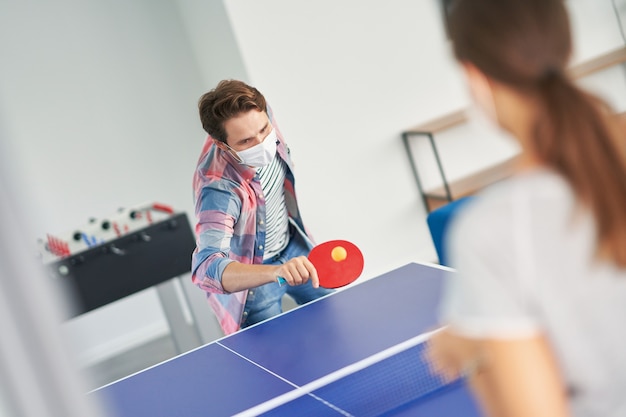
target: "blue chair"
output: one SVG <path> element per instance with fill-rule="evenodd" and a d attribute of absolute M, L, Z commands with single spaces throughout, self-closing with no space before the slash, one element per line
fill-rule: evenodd
<path fill-rule="evenodd" d="M 471 196 L 467 196 L 451 202 L 429 213 L 427 217 L 427 221 L 433 242 L 441 265 L 450 266 L 447 254 L 446 253 L 446 233 L 451 222 L 454 218 L 464 206 L 476 197 Z"/>

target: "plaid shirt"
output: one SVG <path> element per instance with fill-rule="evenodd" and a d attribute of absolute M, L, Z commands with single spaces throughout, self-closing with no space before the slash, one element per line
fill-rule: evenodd
<path fill-rule="evenodd" d="M 209 304 L 215 313 L 225 334 L 233 333 L 239 329 L 248 290 L 234 293 L 227 293 L 222 286 L 222 274 L 227 265 L 234 261 L 246 264 L 262 264 L 265 240 L 265 201 L 262 197 L 261 185 L 255 169 L 239 163 L 228 153 L 221 150 L 214 144 L 213 138 L 209 136 L 206 140 L 193 179 L 196 221 L 196 248 L 192 256 L 192 279 L 195 284 L 206 292 Z M 313 245 L 305 231 L 297 204 L 294 186 L 293 168 L 289 150 L 268 106 L 267 112 L 271 123 L 276 130 L 278 139 L 277 154 L 286 162 L 287 170 L 284 185 L 286 205 L 290 221 L 305 236 L 311 247 Z"/>

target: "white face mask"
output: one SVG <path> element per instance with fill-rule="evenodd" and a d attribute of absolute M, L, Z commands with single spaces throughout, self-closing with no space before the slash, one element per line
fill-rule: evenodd
<path fill-rule="evenodd" d="M 277 141 L 277 134 L 274 128 L 262 142 L 252 147 L 245 150 L 236 152 L 236 153 L 240 159 L 240 163 L 253 167 L 262 167 L 268 165 L 273 159 L 275 155 L 277 147 L 276 143 Z"/>

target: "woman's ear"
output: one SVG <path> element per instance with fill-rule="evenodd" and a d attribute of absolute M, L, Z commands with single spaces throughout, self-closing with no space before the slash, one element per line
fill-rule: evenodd
<path fill-rule="evenodd" d="M 462 67 L 472 99 L 482 108 L 484 103 L 483 103 L 486 98 L 492 97 L 491 90 L 491 84 L 488 78 L 484 73 L 471 63 L 463 62 Z"/>
<path fill-rule="evenodd" d="M 474 78 L 475 77 L 486 77 L 482 71 L 472 63 L 467 61 L 464 61 L 460 64 L 463 69 L 463 70 L 468 78 L 470 77 Z"/>
<path fill-rule="evenodd" d="M 474 103 L 487 117 L 492 123 L 498 124 L 498 116 L 494 94 L 494 86 L 491 80 L 479 69 L 471 63 L 467 62 L 461 63 L 471 97 Z"/>

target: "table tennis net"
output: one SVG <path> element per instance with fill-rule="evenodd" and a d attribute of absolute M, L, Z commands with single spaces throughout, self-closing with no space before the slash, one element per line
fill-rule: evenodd
<path fill-rule="evenodd" d="M 255 416 L 277 417 L 282 416 L 315 417 L 333 416 L 378 417 L 418 401 L 422 401 L 440 392 L 451 388 L 461 381 L 447 383 L 440 377 L 432 373 L 424 356 L 424 342 L 428 335 L 423 335 L 409 340 L 310 383 L 251 409 L 239 414 L 238 417 Z"/>

